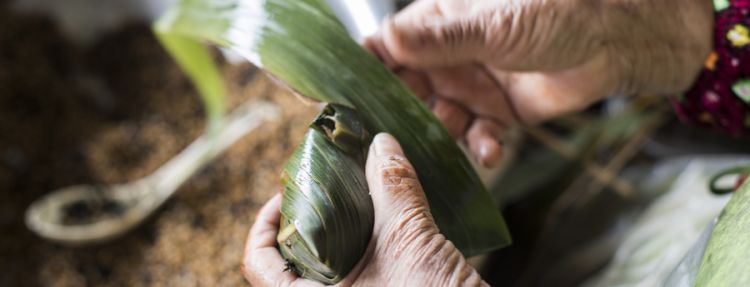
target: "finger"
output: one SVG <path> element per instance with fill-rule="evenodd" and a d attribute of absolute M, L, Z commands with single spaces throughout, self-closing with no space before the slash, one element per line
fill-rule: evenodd
<path fill-rule="evenodd" d="M 436 225 L 430 212 L 428 203 L 413 167 L 405 157 L 403 151 L 395 138 L 382 132 L 374 138 L 369 151 L 366 166 L 366 174 L 375 213 L 375 219 L 373 232 L 371 260 L 370 266 L 374 266 L 376 272 L 389 275 L 396 275 L 404 270 L 387 272 L 390 265 L 383 265 L 395 258 L 403 258 L 408 261 L 415 262 L 429 262 L 425 258 L 441 257 L 437 261 L 451 265 L 440 252 L 444 250 L 455 250 L 452 244 L 446 244 L 444 237 L 440 236 Z M 366 282 L 373 272 L 364 272 L 358 277 Z M 414 285 L 405 283 L 404 278 L 397 282 L 402 282 L 406 286 Z"/>
<path fill-rule="evenodd" d="M 466 132 L 472 117 L 464 108 L 451 101 L 443 99 L 437 99 L 432 109 L 437 118 L 441 120 L 451 136 L 455 139 L 461 138 Z"/>
<path fill-rule="evenodd" d="M 373 139 L 368 156 L 366 167 L 366 176 L 376 215 L 374 233 L 378 234 L 388 221 L 401 215 L 411 209 L 425 211 L 429 210 L 425 196 L 414 169 L 408 161 L 396 139 L 385 133 L 380 133 Z"/>
<path fill-rule="evenodd" d="M 367 50 L 374 54 L 384 65 L 390 69 L 394 69 L 397 65 L 395 61 L 386 48 L 381 34 L 376 34 L 365 38 L 363 43 L 363 47 Z"/>
<path fill-rule="evenodd" d="M 580 111 L 606 96 L 612 94 L 611 87 L 616 85 L 608 74 L 601 72 L 608 69 L 608 60 L 602 55 L 596 55 L 588 62 L 576 69 L 555 72 L 535 73 L 510 73 L 499 71 L 491 71 L 512 102 L 522 122 L 528 124 L 532 124 Z"/>
<path fill-rule="evenodd" d="M 447 65 L 472 61 L 477 59 L 478 52 L 483 48 L 483 40 L 480 36 L 483 21 L 470 16 L 470 9 L 472 1 L 452 0 L 441 1 L 435 0 L 421 0 L 411 5 L 386 22 L 383 29 L 383 41 L 388 51 L 397 62 L 411 67 L 430 67 Z"/>
<path fill-rule="evenodd" d="M 241 269 L 246 279 L 254 286 L 273 286 L 280 285 L 284 286 L 292 284 L 297 277 L 293 272 L 284 272 L 285 266 L 285 262 L 276 247 L 276 236 L 278 232 L 278 228 L 281 215 L 279 210 L 281 205 L 281 194 L 277 194 L 260 210 L 250 231 L 245 248 L 243 261 Z"/>
<path fill-rule="evenodd" d="M 431 96 L 433 92 L 428 77 L 422 72 L 406 68 L 401 68 L 403 69 L 399 69 L 395 72 L 402 82 L 404 82 L 416 96 L 425 101 Z"/>
<path fill-rule="evenodd" d="M 471 62 L 487 62 L 498 68 L 515 71 L 546 70 L 558 70 L 583 61 L 595 50 L 600 48 L 601 43 L 590 39 L 599 39 L 599 29 L 591 25 L 591 19 L 599 12 L 586 6 L 573 5 L 571 1 L 478 1 L 456 0 L 424 0 L 416 2 L 413 9 L 407 9 L 399 13 L 392 19 L 385 22 L 383 29 L 383 41 L 390 54 L 400 64 L 415 68 L 424 68 L 453 65 Z"/>
<path fill-rule="evenodd" d="M 488 168 L 495 166 L 499 163 L 502 157 L 502 147 L 499 140 L 502 135 L 503 128 L 492 120 L 481 118 L 476 118 L 468 130 L 466 136 L 466 141 L 470 151 L 479 163 Z"/>
<path fill-rule="evenodd" d="M 469 110 L 472 114 L 483 117 L 496 119 L 501 122 L 507 125 L 511 125 L 517 123 L 510 98 L 509 98 L 498 80 L 494 79 L 495 75 L 489 72 L 482 66 L 474 64 L 468 64 L 447 68 L 430 69 L 427 73 L 434 92 L 438 97 L 449 99 L 459 104 Z"/>
<path fill-rule="evenodd" d="M 282 194 L 277 194 L 263 206 L 256 217 L 255 222 L 251 228 L 249 235 L 247 248 L 251 249 L 255 249 L 267 247 L 276 247 L 276 236 L 278 232 L 281 215 L 280 209 L 282 198 Z"/>
<path fill-rule="evenodd" d="M 371 52 L 388 68 L 394 71 L 394 72 L 401 80 L 405 84 L 409 87 L 412 92 L 421 99 L 424 100 L 428 99 L 431 94 L 431 90 L 429 80 L 423 72 L 410 69 L 403 67 L 399 67 L 394 60 L 385 47 L 381 36 L 379 34 L 372 36 L 365 39 L 363 46 L 367 50 Z"/>

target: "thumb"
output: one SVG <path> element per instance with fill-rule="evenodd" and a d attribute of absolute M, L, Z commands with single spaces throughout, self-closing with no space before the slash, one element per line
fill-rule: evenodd
<path fill-rule="evenodd" d="M 414 169 L 405 157 L 403 151 L 396 140 L 388 134 L 382 133 L 376 136 L 371 144 L 366 167 L 367 179 L 375 211 L 375 221 L 373 233 L 375 245 L 373 258 L 380 263 L 374 264 L 376 272 L 384 277 L 386 281 L 379 281 L 380 285 L 384 282 L 395 282 L 404 286 L 457 286 L 461 285 L 472 286 L 486 285 L 474 268 L 469 265 L 463 256 L 450 241 L 440 234 L 430 213 L 428 203 Z"/>
<path fill-rule="evenodd" d="M 404 235 L 415 232 L 420 233 L 426 232 L 432 234 L 437 234 L 437 228 L 429 211 L 429 206 L 414 169 L 405 157 L 403 151 L 397 141 L 389 134 L 381 133 L 374 138 L 369 151 L 366 167 L 366 174 L 375 212 L 375 221 L 374 232 L 375 236 L 381 236 L 396 232 Z"/>

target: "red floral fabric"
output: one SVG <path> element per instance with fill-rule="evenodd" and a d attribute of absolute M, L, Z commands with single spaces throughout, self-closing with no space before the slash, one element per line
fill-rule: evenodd
<path fill-rule="evenodd" d="M 714 50 L 706 60 L 705 68 L 692 88 L 684 94 L 671 99 L 677 113 L 683 121 L 691 124 L 728 132 L 737 136 L 750 136 L 750 0 L 714 0 L 716 22 L 714 40 Z"/>

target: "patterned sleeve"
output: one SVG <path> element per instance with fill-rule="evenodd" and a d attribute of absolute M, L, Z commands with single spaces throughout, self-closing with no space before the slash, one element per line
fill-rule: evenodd
<path fill-rule="evenodd" d="M 691 124 L 722 131 L 738 136 L 750 136 L 750 0 L 714 0 L 715 15 L 716 23 L 714 37 L 714 50 L 706 60 L 704 69 L 693 87 L 687 92 L 679 96 L 670 98 L 672 103 L 681 120 Z"/>

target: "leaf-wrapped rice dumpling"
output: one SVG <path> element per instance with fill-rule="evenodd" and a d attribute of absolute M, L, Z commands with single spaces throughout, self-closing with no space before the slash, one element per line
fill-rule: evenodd
<path fill-rule="evenodd" d="M 302 143 L 293 154 L 285 167 L 285 186 L 281 210 L 282 216 L 280 230 L 277 239 L 282 256 L 287 260 L 289 268 L 300 276 L 332 285 L 344 278 L 362 256 L 366 248 L 372 233 L 374 218 L 373 204 L 369 194 L 364 170 L 364 166 L 370 141 L 370 136 L 353 109 L 332 104 L 327 106 L 310 127 Z"/>

